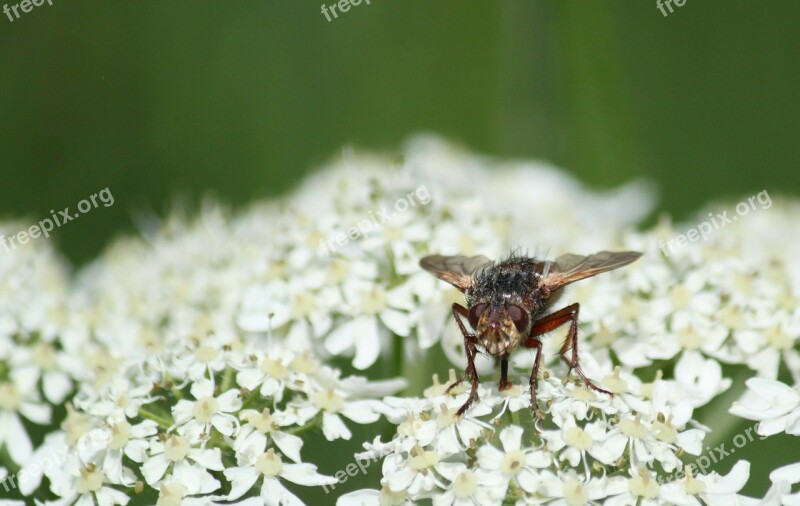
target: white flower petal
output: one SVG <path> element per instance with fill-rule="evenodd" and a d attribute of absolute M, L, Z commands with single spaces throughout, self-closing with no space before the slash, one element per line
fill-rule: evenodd
<path fill-rule="evenodd" d="M 220 448 L 213 448 L 211 449 L 194 449 L 190 450 L 188 457 L 193 461 L 207 469 L 218 471 L 224 471 L 224 466 L 221 458 L 222 456 Z"/>
<path fill-rule="evenodd" d="M 48 425 L 51 421 L 51 410 L 50 406 L 44 404 L 24 402 L 20 408 L 20 413 L 29 420 L 40 425 Z"/>
<path fill-rule="evenodd" d="M 336 506 L 380 506 L 380 491 L 371 489 L 361 489 L 342 495 L 337 499 Z"/>
<path fill-rule="evenodd" d="M 352 434 L 339 416 L 333 413 L 325 412 L 323 414 L 323 433 L 328 441 L 333 441 L 337 439 L 342 439 L 349 440 L 352 436 Z"/>
<path fill-rule="evenodd" d="M 213 397 L 214 383 L 209 379 L 204 378 L 195 381 L 192 385 L 190 390 L 192 395 L 195 399 L 201 399 L 205 397 Z"/>
<path fill-rule="evenodd" d="M 303 443 L 302 439 L 294 435 L 281 432 L 275 432 L 271 435 L 275 444 L 281 451 L 284 454 L 293 461 L 297 463 L 301 462 L 300 450 L 301 450 Z"/>
<path fill-rule="evenodd" d="M 220 410 L 224 412 L 232 412 L 241 409 L 242 403 L 240 391 L 237 389 L 231 389 L 221 395 L 216 399 Z"/>
<path fill-rule="evenodd" d="M 160 480 L 164 475 L 171 461 L 163 454 L 152 456 L 144 462 L 141 468 L 142 474 L 148 484 L 152 486 Z"/>
<path fill-rule="evenodd" d="M 16 463 L 21 464 L 26 462 L 32 454 L 33 450 L 31 441 L 21 421 L 16 413 L 8 412 L 0 412 L 0 439 L 5 440 L 8 452 L 12 460 Z"/>
<path fill-rule="evenodd" d="M 254 468 L 248 467 L 234 467 L 229 468 L 224 471 L 225 476 L 231 484 L 231 490 L 226 499 L 232 501 L 241 497 L 253 488 L 260 475 Z"/>
<path fill-rule="evenodd" d="M 338 482 L 335 478 L 317 473 L 316 466 L 309 464 L 283 464 L 283 469 L 280 475 L 283 478 L 294 483 L 307 486 L 329 485 Z"/>
<path fill-rule="evenodd" d="M 520 426 L 513 425 L 502 430 L 499 437 L 504 450 L 508 452 L 520 449 L 523 430 Z"/>
<path fill-rule="evenodd" d="M 72 390 L 72 382 L 67 374 L 60 371 L 51 371 L 44 374 L 42 385 L 45 397 L 52 403 L 57 405 L 62 403 L 67 396 Z"/>

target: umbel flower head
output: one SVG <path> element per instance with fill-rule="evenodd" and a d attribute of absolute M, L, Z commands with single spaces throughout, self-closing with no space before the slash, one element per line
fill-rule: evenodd
<path fill-rule="evenodd" d="M 366 451 L 356 456 L 361 459 L 383 457 L 381 488 L 355 491 L 340 497 L 338 505 L 416 504 L 427 499 L 436 504 L 589 504 L 737 504 L 746 499 L 738 494 L 749 476 L 749 463 L 741 460 L 726 477 L 713 473 L 698 473 L 696 468 L 683 465 L 681 456 L 701 454 L 705 430 L 697 429 L 680 383 L 658 379 L 646 385 L 617 368 L 605 377 L 602 384 L 617 393 L 612 399 L 601 398 L 578 381 L 564 383 L 545 371 L 538 398 L 547 409 L 545 422 L 539 426 L 531 415 L 526 385 L 499 392 L 495 387 L 481 387 L 479 405 L 460 418 L 454 415 L 467 393 L 459 386 L 448 394 L 436 377 L 423 398 L 387 397 L 386 404 L 405 412 L 391 441 L 376 440 L 364 446 Z"/>
<path fill-rule="evenodd" d="M 304 504 L 420 504 L 796 504 L 800 469 L 793 463 L 752 466 L 773 482 L 763 501 L 741 496 L 751 470 L 749 463 L 727 455 L 724 476 L 706 466 L 709 441 L 739 441 L 738 434 L 716 434 L 697 408 L 709 406 L 758 423 L 745 444 L 778 434 L 798 436 L 800 247 L 800 203 L 760 193 L 739 203 L 715 203 L 681 226 L 664 219 L 651 230 L 634 229 L 655 204 L 648 184 L 638 181 L 607 192 L 591 191 L 558 169 L 535 162 L 510 162 L 478 156 L 429 136 L 409 141 L 400 159 L 347 152 L 287 195 L 235 213 L 208 201 L 194 218 L 178 211 L 115 243 L 93 263 L 72 277 L 46 241 L 0 254 L 0 451 L 0 477 L 15 477 L 13 496 L 40 504 Z M 418 259 L 431 253 L 502 257 L 515 250 L 546 258 L 603 250 L 633 250 L 645 253 L 637 263 L 571 287 L 561 301 L 581 302 L 581 362 L 587 375 L 615 396 L 597 395 L 571 379 L 557 357 L 566 329 L 545 336 L 537 406 L 530 406 L 529 377 L 534 355 L 523 350 L 511 357 L 513 388 L 497 391 L 493 363 L 481 357 L 479 398 L 463 416 L 455 415 L 468 392 L 438 378 L 465 365 L 463 342 L 449 309 L 462 295 L 420 270 Z M 348 481 L 354 460 L 381 462 L 374 486 L 359 491 Z M 738 403 L 720 406 L 720 395 L 733 385 L 731 365 L 751 374 Z M 739 217 L 692 242 L 674 240 L 726 213 Z M 12 222 L 1 227 L 7 235 L 24 227 Z M 435 374 L 432 386 L 419 384 Z M 532 409 L 544 417 L 536 424 Z"/>

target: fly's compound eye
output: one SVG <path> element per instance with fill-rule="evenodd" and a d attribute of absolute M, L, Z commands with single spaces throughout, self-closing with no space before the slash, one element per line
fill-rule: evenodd
<path fill-rule="evenodd" d="M 509 317 L 510 317 L 518 331 L 523 332 L 527 328 L 529 319 L 527 312 L 519 306 L 515 305 L 509 305 L 507 309 Z"/>
<path fill-rule="evenodd" d="M 487 307 L 487 303 L 480 303 L 472 306 L 470 309 L 468 316 L 468 320 L 473 329 L 477 329 L 477 325 L 479 321 L 481 316 Z"/>

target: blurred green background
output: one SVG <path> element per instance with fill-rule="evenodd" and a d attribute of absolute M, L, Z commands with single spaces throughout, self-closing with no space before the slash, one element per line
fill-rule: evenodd
<path fill-rule="evenodd" d="M 340 153 L 343 145 L 395 151 L 407 136 L 422 129 L 437 132 L 480 151 L 505 157 L 546 158 L 599 187 L 617 184 L 643 174 L 658 180 L 662 191 L 661 208 L 680 217 L 715 196 L 737 197 L 756 190 L 800 193 L 799 119 L 800 2 L 795 0 L 703 2 L 691 0 L 665 18 L 652 1 L 404 1 L 372 0 L 328 22 L 320 9 L 322 2 L 290 1 L 168 3 L 151 1 L 103 4 L 54 0 L 12 22 L 0 16 L 0 217 L 21 216 L 40 219 L 108 186 L 117 200 L 113 207 L 97 210 L 54 233 L 70 259 L 80 264 L 98 253 L 113 235 L 131 228 L 131 210 L 152 209 L 161 213 L 177 194 L 191 200 L 210 192 L 235 205 L 282 192 L 310 170 Z"/>
<path fill-rule="evenodd" d="M 772 194 L 800 194 L 799 81 L 800 3 L 796 0 L 704 2 L 691 0 L 665 18 L 654 1 L 478 1 L 371 0 L 329 22 L 321 12 L 321 1 L 161 2 L 94 3 L 53 1 L 12 22 L 0 16 L 0 218 L 23 217 L 39 220 L 108 186 L 116 199 L 113 207 L 101 208 L 54 232 L 55 240 L 77 266 L 93 258 L 115 235 L 133 230 L 132 212 L 146 210 L 164 212 L 178 195 L 190 202 L 210 193 L 235 206 L 284 191 L 304 175 L 340 152 L 343 144 L 394 152 L 409 135 L 422 130 L 437 132 L 481 152 L 507 157 L 547 159 L 569 170 L 594 187 L 607 187 L 644 175 L 657 181 L 661 190 L 660 210 L 684 217 L 711 199 L 736 197 L 766 189 Z M 757 461 L 772 456 L 766 442 L 749 456 Z M 762 493 L 767 483 L 765 468 L 752 487 Z"/>

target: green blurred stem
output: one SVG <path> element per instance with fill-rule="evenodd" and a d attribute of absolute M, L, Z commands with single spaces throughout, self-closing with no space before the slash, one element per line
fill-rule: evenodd
<path fill-rule="evenodd" d="M 284 431 L 285 433 L 295 435 L 301 434 L 308 431 L 318 427 L 319 425 L 319 419 L 315 417 L 314 421 L 306 425 L 293 429 Z"/>
<path fill-rule="evenodd" d="M 174 379 L 166 372 L 164 375 L 163 383 L 166 385 L 170 385 L 170 391 L 175 395 L 177 399 L 183 399 L 183 394 L 180 389 L 176 387 Z"/>
<path fill-rule="evenodd" d="M 226 392 L 230 389 L 234 379 L 234 370 L 231 368 L 226 368 L 223 379 L 220 387 L 222 393 Z"/>
<path fill-rule="evenodd" d="M 170 428 L 173 424 L 173 422 L 162 414 L 156 413 L 143 406 L 139 408 L 138 414 L 143 418 L 148 419 L 154 421 L 159 424 L 160 427 L 166 430 Z"/>
<path fill-rule="evenodd" d="M 3 445 L 0 449 L 0 467 L 7 469 L 10 475 L 19 472 L 20 468 L 11 458 L 6 445 Z"/>
<path fill-rule="evenodd" d="M 392 337 L 393 340 L 392 345 L 392 358 L 393 362 L 392 375 L 394 377 L 404 377 L 408 379 L 408 377 L 405 370 L 404 347 L 403 337 L 393 334 Z"/>
<path fill-rule="evenodd" d="M 258 394 L 257 392 L 250 392 L 250 393 L 244 401 L 241 408 L 240 407 L 240 412 L 247 409 L 251 408 L 251 407 L 255 401 L 261 398 Z"/>

